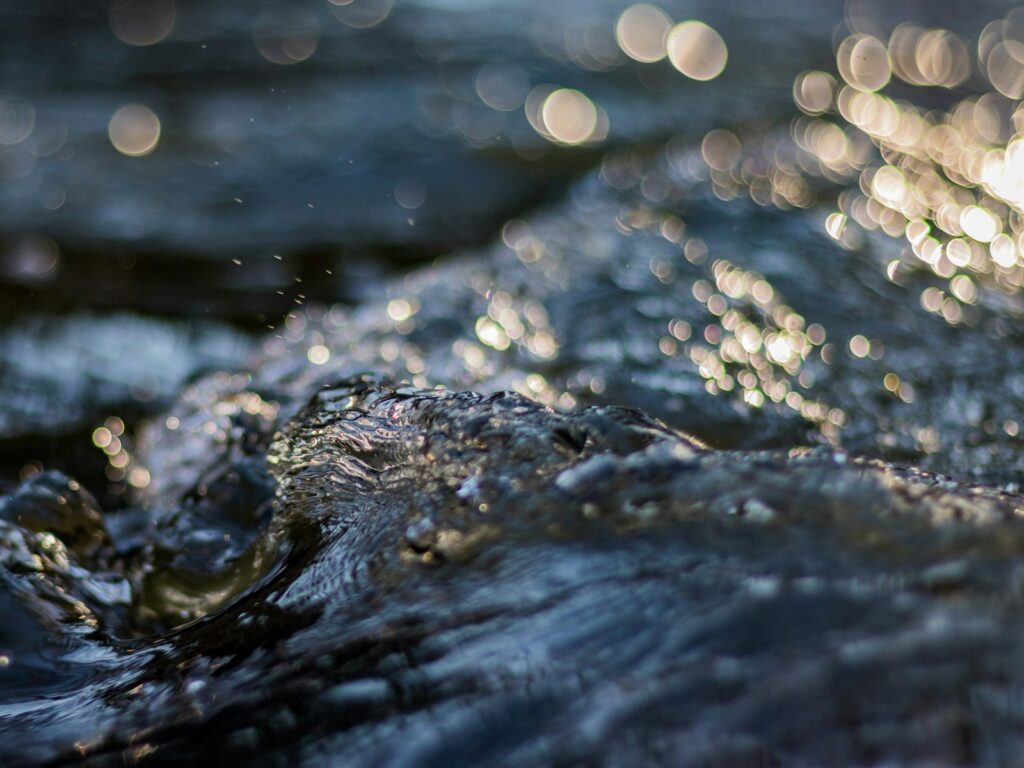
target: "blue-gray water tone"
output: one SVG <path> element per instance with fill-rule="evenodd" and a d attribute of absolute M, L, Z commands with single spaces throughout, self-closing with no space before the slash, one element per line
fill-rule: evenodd
<path fill-rule="evenodd" d="M 116 0 L 77 8 L 53 1 L 0 7 L 0 764 L 108 766 L 131 764 L 614 766 L 1018 765 L 1021 753 L 1024 403 L 1024 9 L 988 2 L 538 2 L 363 0 L 265 3 Z"/>

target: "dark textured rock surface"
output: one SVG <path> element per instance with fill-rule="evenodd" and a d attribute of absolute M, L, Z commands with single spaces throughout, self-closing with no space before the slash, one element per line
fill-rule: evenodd
<path fill-rule="evenodd" d="M 32 681 L 50 692 L 26 711 L 10 703 L 2 714 L 5 762 L 18 765 L 26 755 L 8 748 L 29 737 L 44 757 L 101 766 L 132 758 L 155 764 L 220 756 L 266 764 L 527 764 L 597 760 L 606 764 L 859 764 L 932 759 L 947 763 L 1003 764 L 1019 747 L 1013 698 L 1024 677 L 1016 641 L 1020 606 L 1021 496 L 951 483 L 923 473 L 854 460 L 827 450 L 749 453 L 711 451 L 635 411 L 596 407 L 562 415 L 515 394 L 480 395 L 389 387 L 363 376 L 321 392 L 275 441 L 269 455 L 280 511 L 255 548 L 278 553 L 273 564 L 238 596 L 204 618 L 149 642 L 114 641 L 126 625 L 78 617 L 90 630 L 62 641 L 60 679 Z M 41 557 L 32 577 L 32 604 L 56 604 L 45 590 L 62 588 L 82 560 L 59 549 L 70 567 Z M 8 595 L 27 588 L 12 558 L 7 558 Z M 85 667 L 92 680 L 67 689 Z"/>
<path fill-rule="evenodd" d="M 825 444 L 846 441 L 858 452 L 905 455 L 875 435 L 899 433 L 894 415 L 939 426 L 949 438 L 918 458 L 964 479 L 974 470 L 1003 484 L 1015 478 L 1010 438 L 972 438 L 949 404 L 959 396 L 1013 409 L 1014 316 L 975 305 L 976 322 L 954 326 L 913 304 L 926 275 L 885 280 L 883 250 L 846 251 L 817 230 L 818 215 L 716 200 L 703 182 L 679 173 L 675 148 L 624 174 L 615 157 L 552 212 L 510 226 L 491 250 L 415 272 L 356 309 L 313 307 L 292 314 L 244 373 L 216 373 L 191 383 L 171 410 L 122 447 L 124 473 L 145 472 L 131 509 L 106 515 L 102 547 L 75 547 L 76 531 L 58 522 L 38 534 L 39 521 L 62 520 L 62 507 L 92 509 L 72 482 L 51 474 L 4 501 L 9 675 L 0 719 L 6 763 L 163 764 L 215 756 L 264 764 L 530 764 L 574 762 L 728 765 L 914 762 L 1006 765 L 1019 747 L 1015 695 L 1024 679 L 1019 650 L 1021 496 L 849 455 Z M 731 308 L 765 342 L 786 331 L 798 355 L 731 361 L 725 370 L 801 395 L 800 403 L 708 388 L 723 372 L 702 367 L 692 350 L 725 348 L 712 332 Z M 884 341 L 886 366 L 910 379 L 913 363 L 949 350 L 964 362 L 975 348 L 986 377 L 964 373 L 916 384 L 913 402 L 854 397 L 876 385 L 875 361 L 847 351 L 856 332 Z M 653 207 L 643 191 L 653 180 L 672 193 Z M 664 421 L 605 404 L 616 401 L 641 405 Z M 706 447 L 672 428 L 685 427 L 718 448 Z M 28 739 L 39 749 L 30 757 L 16 747 Z"/>
<path fill-rule="evenodd" d="M 4 142 L 0 168 L 28 170 L 0 192 L 25 198 L 0 214 L 18 240 L 3 274 L 39 293 L 19 294 L 0 339 L 0 421 L 8 454 L 25 433 L 46 436 L 0 499 L 0 764 L 12 766 L 237 763 L 260 765 L 1015 765 L 1021 752 L 1023 495 L 1019 494 L 1024 242 L 1017 101 L 1019 15 L 985 27 L 977 70 L 947 87 L 909 88 L 914 76 L 950 77 L 960 50 L 943 32 L 913 74 L 895 37 L 889 53 L 869 39 L 854 72 L 837 37 L 840 76 L 817 73 L 817 107 L 790 77 L 830 34 L 839 14 L 817 6 L 759 28 L 761 5 L 693 6 L 729 38 L 733 66 L 716 86 L 662 84 L 656 69 L 600 59 L 616 8 L 602 2 L 576 24 L 575 4 L 530 6 L 528 24 L 507 24 L 508 7 L 410 4 L 366 34 L 321 26 L 318 56 L 280 71 L 254 54 L 252 19 L 218 4 L 181 5 L 181 26 L 161 45 L 91 60 L 70 44 L 57 70 L 31 68 L 25 49 L 40 18 L 87 41 L 110 33 L 94 10 L 4 9 L 22 48 L 0 48 L 0 60 L 20 85 L 92 115 L 74 124 L 76 151 L 17 161 L 30 145 Z M 112 286 L 100 304 L 169 270 L 196 288 L 182 303 L 260 295 L 275 280 L 292 311 L 251 321 L 273 326 L 258 347 L 216 322 L 170 324 L 133 315 L 47 315 L 75 261 L 47 238 L 110 250 L 108 267 L 140 278 Z M 610 154 L 552 148 L 525 124 L 477 131 L 481 110 L 466 87 L 497 48 L 532 74 L 586 90 L 611 118 Z M 557 202 L 503 223 L 489 245 L 388 278 L 369 271 L 349 294 L 331 265 L 363 248 L 434 249 L 437 232 L 490 231 L 505 199 L 529 198 L 517 180 L 543 146 L 543 166 L 563 174 L 562 161 L 599 164 Z M 172 114 L 160 152 L 139 160 L 115 156 L 104 138 L 109 83 Z M 984 3 L 966 20 L 940 5 L 848 3 L 847 31 L 885 37 L 903 13 L 974 36 L 988 19 Z M 411 236 L 373 196 L 437 161 L 444 197 Z M 54 216 L 29 212 L 33 181 L 81 185 Z M 287 79 L 301 120 L 259 96 L 264 71 Z M 263 111 L 251 133 L 201 122 L 235 104 Z M 181 253 L 245 278 L 217 287 L 178 265 Z M 330 165 L 335 140 L 348 142 L 361 164 L 351 177 Z M 447 187 L 448 171 L 461 180 L 508 179 L 497 195 Z M 214 201 L 257 180 L 267 187 L 225 211 Z M 804 114 L 774 126 L 772 110 L 793 92 Z M 289 207 L 313 190 L 331 205 L 297 217 Z M 891 85 L 865 83 L 881 60 L 903 68 Z M 435 76 L 446 106 L 408 100 Z M 315 106 L 348 98 L 368 120 Z M 347 256 L 318 252 L 320 239 L 350 240 Z M 93 453 L 93 464 L 60 460 L 79 441 Z M 283 231 L 294 255 L 259 256 Z M 0 138 L 10 140 L 13 111 L 0 112 Z M 336 212 L 357 186 L 360 208 Z M 193 316 L 194 307 L 148 309 Z"/>

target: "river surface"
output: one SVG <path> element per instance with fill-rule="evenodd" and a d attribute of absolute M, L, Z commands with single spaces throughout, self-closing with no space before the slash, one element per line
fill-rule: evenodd
<path fill-rule="evenodd" d="M 1024 464 L 1024 11 L 995 3 L 682 3 L 441 1 L 259 4 L 122 0 L 71 12 L 60 2 L 0 7 L 0 765 L 116 766 L 128 764 L 624 766 L 1017 765 L 1023 752 Z"/>

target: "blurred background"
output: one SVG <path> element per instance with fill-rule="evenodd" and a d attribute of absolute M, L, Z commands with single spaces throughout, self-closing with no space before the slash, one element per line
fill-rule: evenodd
<path fill-rule="evenodd" d="M 667 0 L 654 6 L 615 0 L 296 0 L 268 2 L 213 0 L 113 0 L 109 4 L 37 0 L 0 3 L 0 477 L 6 487 L 44 464 L 67 468 L 86 479 L 106 465 L 87 437 L 103 418 L 115 435 L 134 419 L 158 408 L 191 376 L 205 368 L 240 365 L 258 337 L 296 305 L 311 301 L 353 303 L 374 294 L 388 277 L 447 253 L 487 242 L 510 217 L 521 217 L 558 199 L 570 182 L 616 148 L 653 146 L 670 139 L 699 143 L 711 128 L 728 127 L 741 135 L 788 124 L 794 116 L 794 82 L 803 71 L 835 69 L 836 50 L 851 32 L 889 41 L 900 22 L 942 28 L 973 47 L 938 41 L 943 70 L 892 79 L 890 94 L 917 86 L 914 100 L 923 108 L 947 109 L 985 72 L 968 65 L 987 22 L 1007 14 L 1005 2 L 856 1 Z M 1008 59 L 1003 93 L 1022 87 L 1012 39 L 991 55 Z M 851 76 L 870 79 L 871 50 L 864 50 L 866 69 Z M 815 81 L 805 81 L 804 99 L 813 101 Z"/>

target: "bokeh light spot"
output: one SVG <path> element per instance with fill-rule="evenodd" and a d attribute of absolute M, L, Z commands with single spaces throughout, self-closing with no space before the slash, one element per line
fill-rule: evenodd
<path fill-rule="evenodd" d="M 316 50 L 319 38 L 319 24 L 314 16 L 309 12 L 300 8 L 275 7 L 267 10 L 256 21 L 253 31 L 253 40 L 261 56 L 273 63 L 281 65 L 291 65 L 299 63 L 311 57 Z"/>
<path fill-rule="evenodd" d="M 35 111 L 31 104 L 25 100 L 17 97 L 0 98 L 0 145 L 15 145 L 25 140 L 34 130 L 36 118 Z"/>
<path fill-rule="evenodd" d="M 540 111 L 541 122 L 554 141 L 570 145 L 577 145 L 586 142 L 593 136 L 598 124 L 598 112 L 593 102 L 581 92 L 572 89 L 562 88 L 554 91 L 545 99 Z"/>
<path fill-rule="evenodd" d="M 876 91 L 884 87 L 891 79 L 891 66 L 887 49 L 884 44 L 875 37 L 864 35 L 853 35 L 844 39 L 840 45 L 837 54 L 837 65 L 844 80 L 856 89 L 863 91 Z"/>
<path fill-rule="evenodd" d="M 154 112 L 146 106 L 138 104 L 129 104 L 118 109 L 110 119 L 108 127 L 108 134 L 111 142 L 117 151 L 125 155 L 136 157 L 147 155 L 154 150 L 159 140 L 161 132 L 160 120 Z"/>
<path fill-rule="evenodd" d="M 979 206 L 969 206 L 963 209 L 960 218 L 960 224 L 966 234 L 979 242 L 989 243 L 1000 233 L 1001 227 L 999 219 L 989 211 Z"/>
<path fill-rule="evenodd" d="M 829 110 L 832 106 L 836 84 L 835 79 L 827 73 L 819 71 L 809 71 L 800 74 L 794 83 L 794 101 L 801 110 L 812 115 L 820 114 Z"/>
<path fill-rule="evenodd" d="M 620 15 L 615 28 L 616 41 L 623 52 L 632 59 L 645 63 L 652 63 L 663 59 L 667 54 L 666 39 L 672 24 L 672 18 L 660 8 L 651 4 L 641 3 L 629 7 Z"/>
<path fill-rule="evenodd" d="M 1019 99 L 1024 98 L 1024 43 L 1017 40 L 1005 40 L 996 44 L 988 55 L 986 65 L 986 73 L 990 82 L 1003 95 L 1012 99 Z"/>
<path fill-rule="evenodd" d="M 317 344 L 310 347 L 307 352 L 307 358 L 309 362 L 315 365 L 322 365 L 328 362 L 330 358 L 330 350 L 325 346 L 321 344 Z"/>
<path fill-rule="evenodd" d="M 402 207 L 408 210 L 413 210 L 419 208 L 426 201 L 427 191 L 423 183 L 416 179 L 410 178 L 401 180 L 396 184 L 394 195 L 396 202 Z"/>
<path fill-rule="evenodd" d="M 720 171 L 728 171 L 737 165 L 741 157 L 742 149 L 739 139 L 731 132 L 724 129 L 714 129 L 704 136 L 701 146 L 702 157 L 710 168 Z"/>
<path fill-rule="evenodd" d="M 116 0 L 109 6 L 108 17 L 111 31 L 121 42 L 134 46 L 148 46 L 161 42 L 173 31 L 177 13 L 175 0 Z"/>
<path fill-rule="evenodd" d="M 703 22 L 692 20 L 688 20 L 676 25 L 669 33 L 667 40 L 668 55 L 674 67 L 688 77 L 700 81 L 709 81 L 720 75 L 726 66 L 728 54 L 725 42 L 715 30 Z"/>

